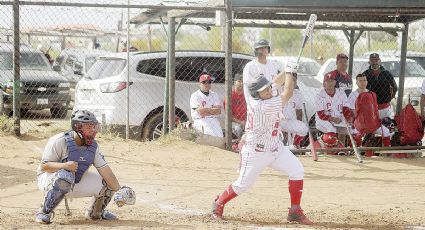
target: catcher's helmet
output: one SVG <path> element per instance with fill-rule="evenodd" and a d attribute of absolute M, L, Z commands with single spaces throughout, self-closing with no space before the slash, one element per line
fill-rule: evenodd
<path fill-rule="evenodd" d="M 267 47 L 268 47 L 268 51 L 270 54 L 270 44 L 267 40 L 263 39 L 259 40 L 254 43 L 254 52 L 255 56 L 258 56 L 259 54 L 257 50 L 258 48 Z"/>
<path fill-rule="evenodd" d="M 271 85 L 271 81 L 270 83 L 263 75 L 259 75 L 253 79 L 248 83 L 248 89 L 250 94 L 253 98 L 257 100 L 260 99 L 259 94 L 259 93 Z"/>
<path fill-rule="evenodd" d="M 87 145 L 92 144 L 93 141 L 97 133 L 99 127 L 99 123 L 96 117 L 92 112 L 85 110 L 77 110 L 72 113 L 71 118 L 71 124 L 72 130 L 74 130 L 83 140 Z M 92 133 L 88 134 L 89 133 L 84 133 L 82 129 L 82 124 L 86 124 L 85 123 L 89 124 L 93 124 L 96 132 Z"/>

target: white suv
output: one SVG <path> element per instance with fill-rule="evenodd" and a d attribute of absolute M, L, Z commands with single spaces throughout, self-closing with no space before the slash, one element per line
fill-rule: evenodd
<path fill-rule="evenodd" d="M 166 70 L 166 52 L 136 52 L 130 54 L 130 121 L 132 137 L 148 140 L 156 139 L 160 136 L 162 127 L 162 117 L 164 101 L 164 89 Z M 107 125 L 111 125 L 120 130 L 126 125 L 126 97 L 127 63 L 127 53 L 117 53 L 99 57 L 92 67 L 76 85 L 75 105 L 73 109 L 87 109 L 95 113 L 98 119 Z M 189 102 L 191 94 L 199 89 L 198 77 L 203 73 L 209 73 L 214 80 L 212 90 L 218 93 L 223 99 L 224 95 L 224 53 L 208 51 L 177 51 L 176 56 L 176 70 L 175 101 L 176 115 L 180 121 L 186 121 L 190 119 L 190 107 Z M 240 54 L 233 54 L 233 74 L 242 73 L 244 65 L 254 58 L 252 56 Z"/>
<path fill-rule="evenodd" d="M 403 106 L 407 104 L 410 96 L 410 100 L 413 105 L 418 105 L 421 95 L 420 89 L 422 82 L 425 78 L 425 69 L 420 66 L 417 62 L 411 59 L 406 59 L 406 77 L 404 83 Z M 400 69 L 400 58 L 395 58 L 381 57 L 381 65 L 387 70 L 391 72 L 394 76 L 395 81 L 398 85 L 399 81 Z M 355 76 L 360 73 L 362 73 L 369 68 L 368 59 L 366 58 L 354 58 L 352 76 L 354 84 L 353 85 L 353 89 L 356 89 L 357 87 L 355 83 Z M 324 74 L 336 69 L 336 59 L 328 59 L 322 66 L 319 72 L 316 77 L 322 83 Z M 396 100 L 392 100 L 392 103 L 396 103 Z"/>

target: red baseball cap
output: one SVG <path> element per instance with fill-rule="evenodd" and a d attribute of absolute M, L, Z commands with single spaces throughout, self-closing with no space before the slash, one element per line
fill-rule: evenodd
<path fill-rule="evenodd" d="M 348 56 L 343 53 L 339 53 L 338 55 L 337 53 L 336 60 L 338 63 L 338 60 L 343 59 L 347 59 L 348 61 Z"/>
<path fill-rule="evenodd" d="M 336 80 L 336 74 L 334 72 L 330 72 L 324 75 L 323 83 L 324 82 L 328 80 Z"/>
<path fill-rule="evenodd" d="M 206 74 L 202 74 L 199 78 L 199 82 L 208 81 L 212 81 L 212 79 L 210 75 Z"/>

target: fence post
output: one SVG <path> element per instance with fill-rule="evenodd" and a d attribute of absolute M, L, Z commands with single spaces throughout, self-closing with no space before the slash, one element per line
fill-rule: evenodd
<path fill-rule="evenodd" d="M 233 81 L 232 74 L 232 26 L 233 22 L 232 17 L 232 7 L 231 0 L 226 0 L 226 12 L 225 35 L 225 76 L 225 98 L 226 102 L 225 119 L 225 139 L 226 147 L 229 151 L 232 146 L 232 122 L 231 105 L 232 107 L 231 94 Z"/>
<path fill-rule="evenodd" d="M 409 27 L 409 23 L 407 22 L 405 23 L 404 24 L 404 29 L 402 33 L 401 49 L 400 62 L 400 70 L 398 94 L 397 101 L 396 112 L 397 116 L 401 111 L 403 104 L 404 87 L 405 75 L 406 64 L 407 52 L 408 32 Z"/>
<path fill-rule="evenodd" d="M 130 121 L 129 123 L 130 117 L 130 69 L 130 53 L 129 55 L 131 45 L 130 40 L 130 9 L 128 6 L 127 11 L 127 42 L 126 46 L 127 56 L 127 79 L 126 86 L 127 84 L 126 95 L 126 102 L 127 106 L 126 117 L 126 122 L 125 139 L 127 140 L 129 139 L 130 127 Z M 130 5 L 130 0 L 128 0 L 128 5 Z"/>
<path fill-rule="evenodd" d="M 20 128 L 20 112 L 21 108 L 20 103 L 20 49 L 20 25 L 19 21 L 20 19 L 19 4 L 19 0 L 14 0 L 13 7 L 13 22 L 14 26 L 13 33 L 13 44 L 14 48 L 13 53 L 13 69 L 14 73 L 13 92 L 13 107 L 14 129 L 15 135 L 19 136 L 21 135 Z"/>
<path fill-rule="evenodd" d="M 175 26 L 176 22 L 174 17 L 170 17 L 169 19 L 168 30 L 169 31 L 168 38 L 168 56 L 169 67 L 168 71 L 169 83 L 169 95 L 168 99 L 169 103 L 169 112 L 168 110 L 169 116 L 168 120 L 169 122 L 169 131 L 173 130 L 173 129 L 175 125 L 175 37 L 176 33 L 175 30 Z"/>

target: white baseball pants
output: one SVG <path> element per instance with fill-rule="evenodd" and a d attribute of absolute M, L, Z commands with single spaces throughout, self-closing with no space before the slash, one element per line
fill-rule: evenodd
<path fill-rule="evenodd" d="M 297 157 L 290 151 L 288 147 L 281 144 L 276 152 L 258 152 L 245 146 L 241 149 L 241 161 L 239 178 L 232 185 L 234 190 L 236 194 L 240 195 L 241 193 L 245 192 L 252 186 L 259 176 L 262 171 L 268 166 L 276 170 L 278 170 L 288 175 L 290 180 L 302 180 L 304 176 L 304 170 L 303 166 Z"/>
<path fill-rule="evenodd" d="M 382 119 L 386 117 L 388 117 L 392 119 L 394 118 L 393 106 L 392 108 L 391 104 L 389 107 L 382 109 L 377 112 L 379 112 L 379 116 L 381 120 Z"/>
<path fill-rule="evenodd" d="M 294 134 L 301 136 L 306 136 L 308 133 L 308 128 L 306 124 L 304 122 L 294 119 L 286 120 L 286 119 L 282 121 L 281 124 L 282 131 Z"/>
<path fill-rule="evenodd" d="M 223 131 L 221 127 L 220 122 L 218 119 L 219 118 L 214 117 L 208 118 L 210 117 L 208 117 L 204 118 L 194 119 L 193 127 L 199 132 L 203 133 L 204 134 L 219 137 L 224 137 L 223 135 Z"/>
<path fill-rule="evenodd" d="M 328 133 L 331 132 L 341 134 L 348 134 L 348 132 L 342 120 L 341 123 L 337 124 L 331 123 L 331 122 L 319 119 L 317 119 L 316 122 L 316 128 L 320 131 L 324 133 Z"/>
<path fill-rule="evenodd" d="M 102 178 L 98 172 L 86 171 L 83 175 L 79 183 L 74 186 L 73 190 L 66 194 L 66 196 L 72 198 L 91 197 L 99 195 L 100 192 L 103 186 L 102 182 Z M 42 191 L 46 192 L 51 189 L 52 184 L 55 178 L 55 173 L 48 173 L 46 172 L 41 174 L 37 177 L 38 183 L 38 188 Z"/>

